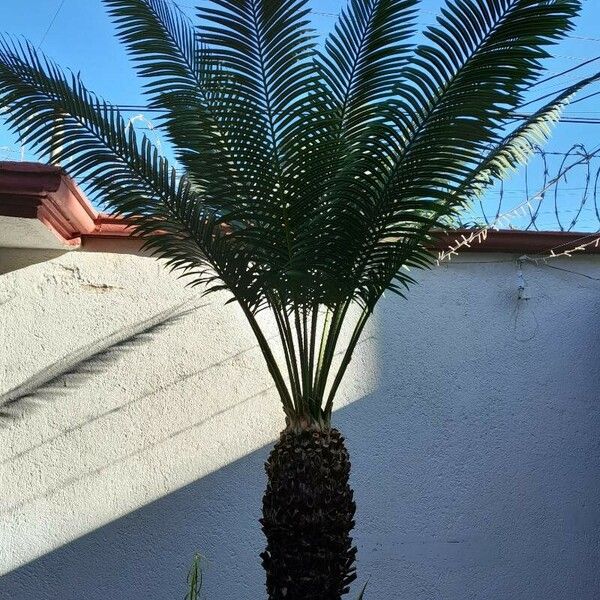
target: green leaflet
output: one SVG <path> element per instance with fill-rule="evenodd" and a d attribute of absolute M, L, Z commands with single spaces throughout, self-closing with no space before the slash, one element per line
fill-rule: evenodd
<path fill-rule="evenodd" d="M 188 588 L 188 592 L 185 597 L 185 600 L 200 600 L 200 596 L 203 584 L 203 577 L 201 565 L 202 561 L 202 557 L 197 553 L 194 558 L 187 577 Z"/>
<path fill-rule="evenodd" d="M 4 38 L 0 45 L 0 104 L 14 133 L 43 157 L 50 154 L 108 210 L 131 219 L 149 251 L 205 292 L 226 290 L 241 307 L 259 341 L 289 420 L 329 421 L 334 397 L 364 326 L 384 291 L 405 295 L 414 280 L 409 270 L 427 268 L 432 261 L 428 248 L 432 228 L 445 228 L 453 215 L 499 177 L 527 160 L 531 140 L 544 140 L 569 96 L 594 79 L 582 80 L 518 126 L 512 118 L 529 86 L 539 79 L 550 48 L 570 31 L 581 4 L 576 0 L 449 0 L 419 46 L 412 41 L 419 5 L 416 0 L 349 0 L 322 49 L 317 48 L 307 0 L 213 0 L 202 5 L 194 24 L 168 0 L 103 0 L 119 36 L 145 83 L 149 105 L 164 111 L 159 123 L 175 151 L 179 170 L 175 170 L 146 138 L 138 136 L 114 107 L 88 90 L 79 76 L 68 74 L 28 43 Z M 284 359 L 280 365 L 260 325 L 263 311 L 274 316 Z"/>

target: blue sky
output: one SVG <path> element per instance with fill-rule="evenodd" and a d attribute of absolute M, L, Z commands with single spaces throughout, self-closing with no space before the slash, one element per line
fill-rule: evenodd
<path fill-rule="evenodd" d="M 36 45 L 41 44 L 44 51 L 64 67 L 81 72 L 84 80 L 91 89 L 117 104 L 144 104 L 140 84 L 123 49 L 115 39 L 113 30 L 100 0 L 3 0 L 0 4 L 0 21 L 4 32 L 25 36 Z M 554 49 L 555 57 L 548 64 L 549 75 L 560 72 L 596 56 L 600 57 L 600 36 L 597 25 L 600 20 L 600 3 L 596 0 L 584 0 L 584 8 L 573 35 Z M 546 149 L 552 152 L 564 152 L 577 143 L 585 144 L 590 149 L 600 145 L 600 125 L 560 123 Z M 559 191 L 558 203 L 567 220 L 580 204 L 585 180 L 584 169 L 574 169 Z M 314 22 L 320 33 L 325 35 L 335 21 L 334 16 L 346 2 L 342 0 L 313 0 Z M 569 75 L 558 77 L 531 90 L 531 99 L 560 89 L 579 77 L 600 70 L 600 60 Z M 34 156 L 20 147 L 16 138 L 0 125 L 0 160 L 17 160 L 23 153 L 26 159 L 35 160 Z M 507 183 L 502 211 L 526 199 L 524 173 L 520 173 Z M 600 118 L 600 95 L 573 105 L 566 111 L 565 116 Z M 424 25 L 431 23 L 443 0 L 423 0 L 421 4 L 420 23 Z M 589 200 L 577 229 L 596 229 L 600 226 Z M 541 161 L 535 158 L 529 173 L 530 194 L 540 182 Z M 485 200 L 486 212 L 493 216 L 496 211 L 499 195 L 494 189 Z M 554 197 L 546 199 L 541 211 L 548 220 L 548 228 L 553 219 Z M 193 0 L 181 0 L 180 6 L 192 16 L 197 3 Z M 549 172 L 558 171 L 560 156 L 550 156 Z M 600 84 L 595 84 L 582 95 L 600 90 Z M 52 19 L 62 2 L 62 7 L 51 26 Z M 594 163 L 597 169 L 600 165 L 600 160 Z M 136 116 L 140 111 L 130 114 Z"/>

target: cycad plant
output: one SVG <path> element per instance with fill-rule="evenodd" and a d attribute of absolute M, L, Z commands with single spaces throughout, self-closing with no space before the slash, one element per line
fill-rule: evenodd
<path fill-rule="evenodd" d="M 0 49 L 0 96 L 10 125 L 24 143 L 55 159 L 111 211 L 129 218 L 148 250 L 207 292 L 225 289 L 245 314 L 266 361 L 285 414 L 285 427 L 266 464 L 268 480 L 261 523 L 268 543 L 262 557 L 270 600 L 338 600 L 355 577 L 355 549 L 350 536 L 356 507 L 349 484 L 350 463 L 343 438 L 331 424 L 335 397 L 366 323 L 385 290 L 402 295 L 413 281 L 409 269 L 429 266 L 432 233 L 510 169 L 525 161 L 533 144 L 545 138 L 564 104 L 588 79 L 568 89 L 530 117 L 515 114 L 527 90 L 541 76 L 548 47 L 570 32 L 581 5 L 578 0 L 449 0 L 417 44 L 414 40 L 418 0 L 350 0 L 323 44 L 311 26 L 308 0 L 210 0 L 198 9 L 197 24 L 166 0 L 103 0 L 118 32 L 146 85 L 150 108 L 161 110 L 160 126 L 174 148 L 177 167 L 171 166 L 146 137 L 132 129 L 117 109 L 88 90 L 78 75 L 66 74 L 28 43 L 5 38 Z M 265 317 L 277 326 L 278 343 L 266 339 Z"/>

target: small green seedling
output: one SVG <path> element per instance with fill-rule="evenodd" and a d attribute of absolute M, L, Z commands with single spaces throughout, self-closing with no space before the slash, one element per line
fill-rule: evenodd
<path fill-rule="evenodd" d="M 367 580 L 367 581 L 363 587 L 357 599 L 358 600 L 364 600 L 364 596 L 369 580 Z"/>
<path fill-rule="evenodd" d="M 191 567 L 189 571 L 187 580 L 188 580 L 189 591 L 185 597 L 185 600 L 200 600 L 200 595 L 203 582 L 203 578 L 201 566 L 202 556 L 196 553 Z"/>

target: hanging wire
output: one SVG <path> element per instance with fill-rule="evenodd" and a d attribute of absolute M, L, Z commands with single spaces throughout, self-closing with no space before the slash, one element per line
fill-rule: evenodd
<path fill-rule="evenodd" d="M 38 51 L 45 41 L 47 36 L 51 30 L 66 1 L 67 0 L 61 0 L 56 9 L 42 37 L 37 47 Z"/>

